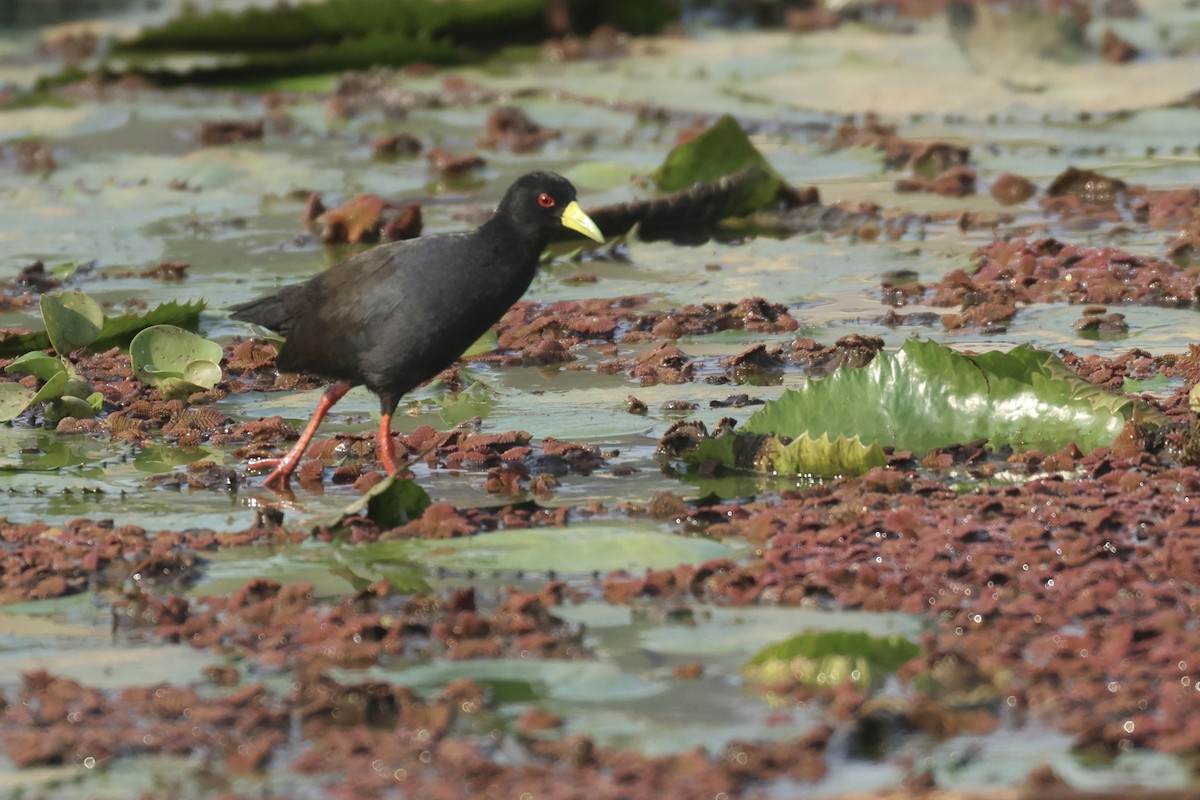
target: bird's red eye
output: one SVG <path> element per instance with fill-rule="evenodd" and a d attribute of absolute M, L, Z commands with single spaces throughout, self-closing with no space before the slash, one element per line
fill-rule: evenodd
<path fill-rule="evenodd" d="M 538 198 L 539 205 L 545 208 L 552 208 L 555 204 L 555 199 L 547 193 L 541 193 Z"/>

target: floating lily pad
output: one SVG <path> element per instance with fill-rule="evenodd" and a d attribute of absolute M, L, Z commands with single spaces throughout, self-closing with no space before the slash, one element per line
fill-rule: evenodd
<path fill-rule="evenodd" d="M 767 646 L 750 659 L 742 671 L 750 681 L 769 687 L 779 687 L 794 683 L 812 687 L 834 687 L 848 679 L 861 688 L 879 688 L 885 679 L 904 663 L 920 655 L 922 651 L 918 646 L 902 636 L 877 637 L 854 631 L 825 631 L 805 633 Z"/>
<path fill-rule="evenodd" d="M 172 325 L 155 325 L 140 332 L 130 344 L 130 353 L 134 374 L 141 381 L 157 388 L 165 398 L 182 397 L 195 392 L 211 388 L 221 379 L 220 361 L 223 353 L 221 345 Z"/>
<path fill-rule="evenodd" d="M 40 307 L 50 345 L 61 356 L 65 356 L 77 349 L 92 344 L 100 335 L 104 322 L 104 314 L 99 304 L 86 294 L 77 291 L 68 293 L 44 294 L 40 300 Z"/>
<path fill-rule="evenodd" d="M 728 467 L 766 471 L 829 474 L 858 472 L 883 463 L 881 445 L 920 452 L 986 438 L 991 446 L 1009 445 L 1017 450 L 1057 450 L 1073 443 L 1085 451 L 1110 444 L 1129 418 L 1151 426 L 1161 424 L 1162 416 L 1141 400 L 1111 394 L 1076 376 L 1053 354 L 1024 345 L 1009 351 L 966 356 L 934 342 L 911 340 L 896 354 L 881 354 L 863 368 L 842 368 L 824 380 L 813 381 L 768 403 L 733 434 L 704 442 L 687 457 L 693 464 L 713 459 Z"/>

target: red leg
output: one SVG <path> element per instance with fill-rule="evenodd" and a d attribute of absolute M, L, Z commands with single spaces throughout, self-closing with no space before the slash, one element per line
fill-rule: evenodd
<path fill-rule="evenodd" d="M 349 381 L 339 380 L 329 386 L 323 394 L 310 420 L 305 427 L 296 443 L 282 459 L 267 459 L 251 462 L 248 466 L 252 469 L 274 466 L 272 471 L 265 479 L 262 485 L 273 490 L 287 488 L 291 475 L 298 465 L 305 450 L 310 443 L 321 422 L 334 404 L 343 397 L 352 386 Z"/>
<path fill-rule="evenodd" d="M 394 443 L 391 432 L 391 413 L 384 413 L 381 418 L 380 424 L 377 436 L 377 452 L 386 473 L 391 476 L 398 470 L 395 462 Z"/>

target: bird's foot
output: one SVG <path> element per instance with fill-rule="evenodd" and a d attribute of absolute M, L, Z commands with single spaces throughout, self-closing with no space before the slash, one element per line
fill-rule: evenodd
<path fill-rule="evenodd" d="M 247 463 L 247 470 L 256 472 L 266 469 L 272 470 L 263 481 L 263 487 L 277 491 L 288 491 L 290 478 L 295 466 L 290 464 L 286 458 L 266 458 L 253 460 Z"/>

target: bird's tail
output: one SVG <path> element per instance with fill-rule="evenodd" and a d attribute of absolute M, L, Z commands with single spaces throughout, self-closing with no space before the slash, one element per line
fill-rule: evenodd
<path fill-rule="evenodd" d="M 286 334 L 294 318 L 289 312 L 289 292 L 286 290 L 279 293 L 236 305 L 231 307 L 231 319 L 257 324 L 274 331 Z"/>

